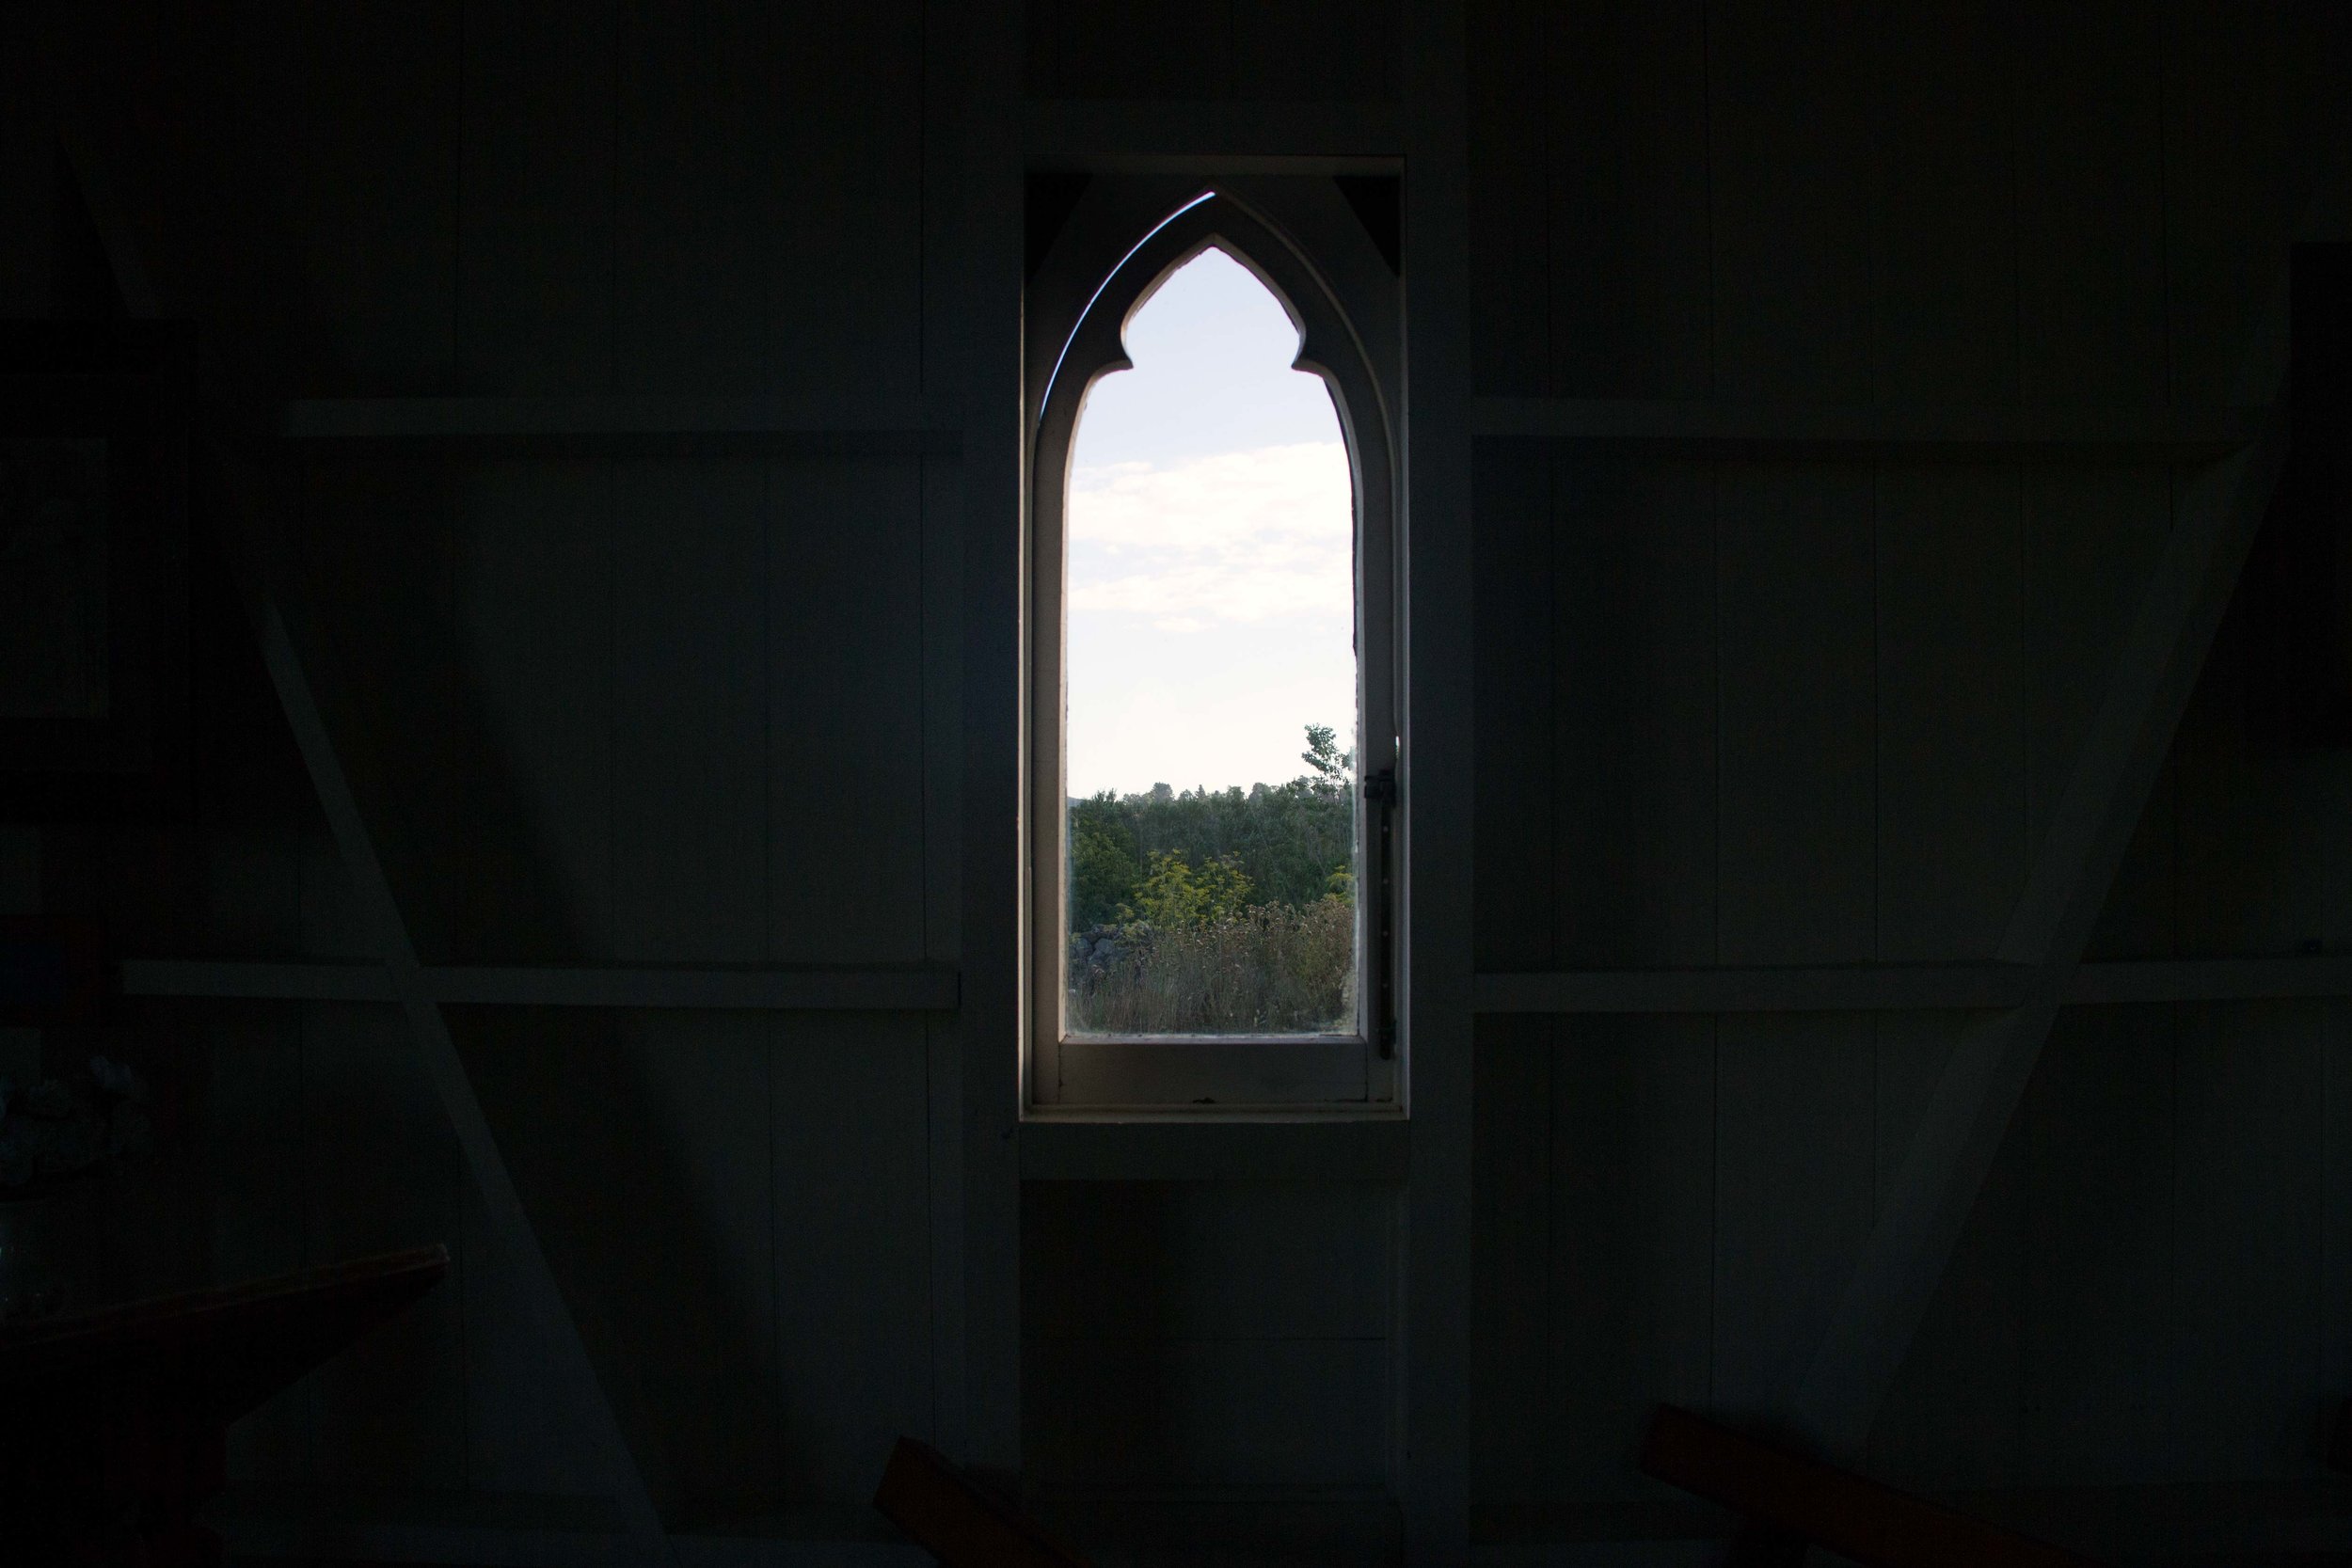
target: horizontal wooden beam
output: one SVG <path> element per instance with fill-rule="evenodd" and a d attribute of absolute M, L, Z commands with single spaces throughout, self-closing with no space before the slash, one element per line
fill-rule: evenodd
<path fill-rule="evenodd" d="M 1942 965 L 1879 965 L 1482 974 L 1474 981 L 1475 1008 L 1482 1014 L 1688 1013 L 1804 1011 L 1997 1010 L 2024 1005 L 2036 972 L 2026 963 L 1986 963 Z M 2162 1002 L 2260 1000 L 2352 996 L 2352 954 L 2288 957 L 2107 961 L 2081 965 L 2064 987 L 2062 1006 L 2107 1006 Z"/>
<path fill-rule="evenodd" d="M 2071 1006 L 2200 1001 L 2276 1000 L 2352 996 L 2352 954 L 2264 958 L 2109 961 L 2085 964 L 2076 971 L 2063 999 Z"/>
<path fill-rule="evenodd" d="M 351 446 L 409 454 L 547 452 L 681 454 L 776 451 L 955 452 L 961 442 L 957 431 L 928 427 L 918 404 L 912 399 L 611 396 L 527 398 L 440 397 L 296 401 L 281 405 L 263 435 L 296 442 Z"/>
<path fill-rule="evenodd" d="M 424 966 L 420 973 L 427 1001 L 453 1005 L 700 1009 L 950 1011 L 958 1006 L 959 977 L 954 970 L 930 966 L 846 968 L 676 968 L 597 966 Z M 127 995 L 389 1003 L 405 999 L 385 966 L 363 963 L 254 962 L 125 958 L 120 967 L 122 990 Z"/>
<path fill-rule="evenodd" d="M 1120 1119 L 1095 1114 L 1067 1117 L 1031 1117 L 1019 1130 L 1021 1177 L 1025 1180 L 1251 1180 L 1403 1181 L 1409 1167 L 1410 1129 L 1402 1117 L 1294 1117 L 1288 1119 L 1213 1120 L 1175 1113 Z"/>
<path fill-rule="evenodd" d="M 1915 405 L 1812 405 L 1804 404 L 1486 397 L 1472 402 L 1472 424 L 1476 436 L 1618 448 L 1661 455 L 1790 457 L 1884 455 L 1932 461 L 2048 461 L 2137 457 L 2153 462 L 2214 460 L 2250 444 L 2261 435 L 2265 409 L 2225 405 L 2067 405 L 1996 407 Z"/>
<path fill-rule="evenodd" d="M 1480 1013 L 1695 1013 L 1799 1011 L 1873 1011 L 1930 1008 L 1996 1009 L 2018 1006 L 2027 994 L 2033 972 L 2025 965 L 1980 963 L 1942 965 L 1879 965 L 1480 974 L 1473 980 L 1473 1006 Z"/>
<path fill-rule="evenodd" d="M 1329 172 L 1393 167 L 1403 150 L 1402 119 L 1394 103 L 1374 101 L 1297 102 L 1060 100 L 1028 102 L 1023 119 L 1024 150 L 1033 162 L 1146 171 L 1241 173 L 1263 164 L 1265 172 L 1313 172 L 1327 159 Z M 1218 161 L 1205 170 L 1200 162 L 1204 158 Z"/>

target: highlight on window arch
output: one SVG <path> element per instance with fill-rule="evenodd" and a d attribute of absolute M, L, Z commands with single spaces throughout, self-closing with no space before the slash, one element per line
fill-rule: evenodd
<path fill-rule="evenodd" d="M 1130 316 L 1123 339 L 1133 369 L 1101 376 L 1087 394 L 1076 429 L 1067 493 L 1064 778 L 1068 796 L 1066 1030 L 1072 1037 L 1351 1035 L 1356 1031 L 1358 929 L 1355 737 L 1358 719 L 1354 502 L 1349 462 L 1330 394 L 1320 376 L 1292 368 L 1301 339 L 1285 308 L 1247 267 L 1213 246 L 1174 271 Z"/>

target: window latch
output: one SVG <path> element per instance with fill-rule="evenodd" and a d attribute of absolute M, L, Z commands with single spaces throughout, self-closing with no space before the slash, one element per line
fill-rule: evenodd
<path fill-rule="evenodd" d="M 1393 768 L 1384 768 L 1366 777 L 1363 783 L 1364 799 L 1370 803 L 1392 808 L 1400 800 L 1397 779 Z"/>

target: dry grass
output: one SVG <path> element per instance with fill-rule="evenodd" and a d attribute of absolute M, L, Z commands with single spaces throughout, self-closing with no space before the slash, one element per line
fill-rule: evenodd
<path fill-rule="evenodd" d="M 1354 1025 L 1354 913 L 1352 900 L 1334 895 L 1302 906 L 1263 905 L 1232 918 L 1182 930 L 1132 929 L 1121 952 L 1105 964 L 1073 964 L 1068 1026 L 1077 1034 L 1138 1035 L 1352 1032 Z"/>

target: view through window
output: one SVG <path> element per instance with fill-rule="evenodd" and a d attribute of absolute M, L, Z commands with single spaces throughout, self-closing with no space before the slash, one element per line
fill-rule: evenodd
<path fill-rule="evenodd" d="M 1355 738 L 1358 716 L 1353 496 L 1349 465 L 1330 395 L 1319 376 L 1292 369 L 1300 337 L 1280 302 L 1235 259 L 1212 247 L 1176 271 L 1133 314 L 1124 336 L 1133 370 L 1101 377 L 1088 394 L 1074 438 L 1067 508 L 1065 785 L 1069 793 L 1067 1031 L 1073 1037 L 1351 1034 L 1356 1031 L 1358 932 Z"/>

